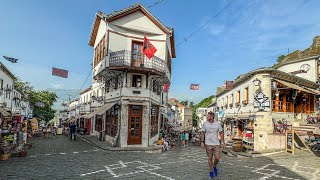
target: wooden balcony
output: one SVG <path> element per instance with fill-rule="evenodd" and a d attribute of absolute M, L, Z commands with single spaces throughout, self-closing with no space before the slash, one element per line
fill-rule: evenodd
<path fill-rule="evenodd" d="M 277 97 L 274 93 L 276 92 L 272 92 L 274 98 L 272 101 L 272 111 L 277 112 L 285 112 L 304 113 L 309 113 L 314 112 L 315 101 L 315 97 L 313 94 L 307 93 L 303 93 L 299 94 L 297 99 L 292 99 L 292 95 L 290 90 L 279 90 L 279 93 Z"/>
<path fill-rule="evenodd" d="M 144 55 L 142 53 L 142 57 L 141 60 L 133 60 L 131 51 L 126 50 L 122 50 L 120 51 L 112 52 L 110 53 L 109 62 L 109 67 L 110 69 L 119 70 L 126 70 L 134 72 L 142 72 L 140 73 L 146 72 L 150 72 L 156 74 L 160 74 L 165 73 L 167 69 L 167 65 L 164 60 L 156 56 L 155 56 L 150 59 L 149 59 Z"/>

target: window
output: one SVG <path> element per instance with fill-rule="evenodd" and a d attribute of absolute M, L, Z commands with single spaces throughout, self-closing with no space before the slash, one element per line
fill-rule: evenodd
<path fill-rule="evenodd" d="M 141 81 L 142 77 L 141 75 L 133 75 L 132 82 L 132 87 L 141 87 L 142 85 Z"/>
<path fill-rule="evenodd" d="M 132 60 L 135 61 L 142 61 L 143 59 L 142 47 L 143 43 L 141 42 L 133 41 L 132 44 Z"/>
<path fill-rule="evenodd" d="M 102 131 L 102 115 L 96 115 L 95 130 L 99 132 Z"/>
<path fill-rule="evenodd" d="M 0 79 L 0 90 L 3 90 L 3 84 L 4 80 L 2 79 Z"/>
<path fill-rule="evenodd" d="M 152 106 L 151 109 L 151 137 L 154 137 L 158 132 L 158 123 L 159 107 L 157 106 Z"/>
<path fill-rule="evenodd" d="M 248 88 L 249 87 L 245 88 L 245 99 L 246 103 L 248 103 L 248 99 L 249 93 Z"/>
<path fill-rule="evenodd" d="M 237 103 L 240 103 L 240 91 L 241 90 L 237 91 Z"/>
<path fill-rule="evenodd" d="M 168 51 L 167 64 L 168 69 L 171 74 L 171 61 L 172 63 L 170 52 L 169 54 L 169 49 Z"/>
<path fill-rule="evenodd" d="M 118 110 L 114 107 L 113 107 L 107 111 L 106 114 L 106 124 L 105 128 L 106 132 L 106 135 L 113 137 L 115 137 L 118 131 Z"/>
<path fill-rule="evenodd" d="M 153 92 L 157 93 L 157 95 L 160 95 L 162 90 L 161 87 L 161 86 L 158 81 L 154 80 L 152 82 L 152 88 Z"/>
<path fill-rule="evenodd" d="M 105 34 L 103 37 L 97 45 L 94 50 L 94 66 L 95 66 L 102 61 L 103 57 L 104 58 L 106 54 L 105 46 L 106 36 Z"/>
<path fill-rule="evenodd" d="M 228 106 L 228 95 L 226 98 L 226 104 L 224 105 Z"/>
<path fill-rule="evenodd" d="M 119 82 L 118 77 L 113 77 L 109 79 L 108 79 L 106 83 L 106 87 L 105 90 L 108 94 L 109 91 L 117 90 L 119 87 Z"/>
<path fill-rule="evenodd" d="M 231 98 L 231 103 L 233 106 L 234 102 L 234 95 L 232 93 Z"/>

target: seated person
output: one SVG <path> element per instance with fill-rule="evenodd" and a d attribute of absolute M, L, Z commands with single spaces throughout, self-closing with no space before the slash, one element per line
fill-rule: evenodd
<path fill-rule="evenodd" d="M 163 140 L 160 138 L 158 138 L 157 145 L 163 145 Z"/>

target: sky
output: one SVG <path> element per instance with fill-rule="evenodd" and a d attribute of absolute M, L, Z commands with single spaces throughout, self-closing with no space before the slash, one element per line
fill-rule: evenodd
<path fill-rule="evenodd" d="M 316 0 L 270 0 L 266 1 L 256 0 L 233 0 L 231 5 L 216 17 L 212 18 L 232 0 L 204 0 L 200 1 L 192 0 L 164 0 L 148 9 L 166 25 L 174 28 L 176 44 L 181 43 L 176 48 L 176 57 L 172 64 L 172 83 L 170 89 L 170 96 L 180 100 L 188 100 L 196 103 L 209 96 L 215 94 L 216 87 L 222 85 L 225 80 L 233 80 L 239 75 L 254 69 L 273 65 L 279 55 L 285 54 L 299 49 L 303 50 L 311 45 L 313 37 L 320 35 L 320 10 L 320 1 Z M 6 65 L 14 74 L 23 80 L 29 82 L 37 89 L 53 89 L 57 91 L 63 89 L 72 90 L 74 97 L 83 85 L 83 89 L 91 85 L 91 75 L 88 81 L 84 83 L 89 74 L 92 61 L 93 49 L 88 43 L 94 17 L 97 10 L 108 14 L 139 2 L 146 7 L 153 4 L 157 0 L 92 0 L 88 1 L 70 0 L 35 0 L 25 1 L 3 0 L 0 6 L 0 61 Z M 51 76 L 51 67 L 61 68 L 69 70 L 69 79 Z M 1 56 L 8 56 L 20 59 L 16 65 L 4 60 Z M 200 91 L 191 91 L 189 88 L 191 83 L 200 84 Z M 59 91 L 60 100 L 67 99 L 69 91 Z"/>

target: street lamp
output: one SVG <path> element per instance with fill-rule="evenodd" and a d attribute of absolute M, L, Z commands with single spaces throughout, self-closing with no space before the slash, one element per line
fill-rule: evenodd
<path fill-rule="evenodd" d="M 256 92 L 257 95 L 260 91 L 261 93 L 261 80 L 260 80 L 257 78 L 253 80 L 254 85 L 259 87 Z"/>
<path fill-rule="evenodd" d="M 261 83 L 261 79 L 260 81 L 257 77 L 254 81 L 253 79 L 253 82 L 255 86 L 259 86 L 260 88 Z"/>

